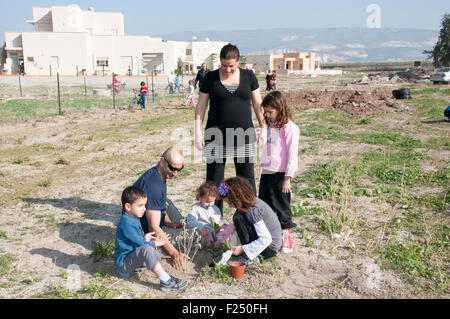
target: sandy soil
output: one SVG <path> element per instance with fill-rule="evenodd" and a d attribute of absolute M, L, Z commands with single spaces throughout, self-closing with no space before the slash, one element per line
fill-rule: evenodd
<path fill-rule="evenodd" d="M 194 260 L 189 262 L 185 271 L 175 271 L 166 258 L 162 260 L 163 267 L 171 274 L 187 280 L 190 284 L 184 292 L 167 294 L 159 291 L 157 278 L 149 271 L 136 274 L 129 281 L 116 277 L 113 260 L 94 261 L 91 256 L 95 241 L 114 240 L 116 225 L 120 217 L 120 194 L 124 187 L 134 182 L 141 173 L 156 163 L 159 153 L 174 142 L 169 139 L 174 128 L 169 122 L 164 129 L 136 134 L 126 128 L 122 138 L 119 134 L 113 138 L 101 138 L 95 135 L 121 123 L 129 125 L 144 120 L 151 121 L 174 110 L 161 105 L 151 112 L 130 112 L 124 109 L 90 111 L 86 113 L 75 113 L 42 121 L 0 125 L 1 152 L 7 152 L 35 145 L 53 145 L 53 152 L 34 153 L 27 163 L 20 165 L 11 164 L 17 153 L 0 162 L 0 170 L 4 175 L 0 189 L 1 194 L 8 192 L 7 181 L 34 184 L 52 175 L 52 184 L 47 187 L 33 187 L 21 201 L 11 199 L 0 206 L 0 230 L 6 234 L 6 238 L 0 238 L 1 252 L 16 256 L 8 275 L 0 278 L 0 298 L 28 298 L 47 291 L 49 287 L 66 286 L 68 281 L 64 274 L 73 263 L 81 268 L 81 287 L 98 282 L 97 273 L 106 272 L 104 281 L 109 290 L 118 290 L 118 298 L 273 298 L 414 298 L 416 289 L 394 272 L 379 269 L 376 258 L 368 253 L 368 247 L 377 244 L 380 237 L 376 236 L 369 244 L 353 232 L 346 238 L 333 239 L 318 231 L 312 218 L 306 222 L 314 243 L 308 246 L 300 231 L 293 232 L 294 250 L 292 254 L 281 254 L 264 268 L 248 269 L 244 278 L 233 285 L 211 282 L 201 271 L 211 262 L 211 256 L 205 251 L 199 252 Z M 379 92 L 369 108 L 370 91 L 352 89 L 340 94 L 316 91 L 291 93 L 304 96 L 304 101 L 313 99 L 324 107 L 332 107 L 335 99 L 346 100 L 341 105 L 357 100 L 368 107 L 357 108 L 359 113 L 402 111 L 402 105 L 380 105 L 381 101 L 392 103 Z M 189 174 L 168 182 L 168 194 L 185 216 L 195 200 L 194 190 L 205 179 L 204 165 L 187 161 Z M 390 220 L 387 206 L 371 204 L 369 199 L 360 198 L 355 207 L 358 216 L 376 229 Z M 342 145 L 323 145 L 318 154 L 301 156 L 300 175 L 314 163 L 328 158 L 330 153 L 346 147 Z M 55 160 L 59 157 L 65 158 L 70 165 L 56 165 Z M 193 129 L 188 119 L 181 125 L 188 130 Z M 233 165 L 227 165 L 227 176 L 233 175 Z M 308 138 L 301 137 L 302 149 L 308 144 Z M 227 210 L 226 219 L 230 220 L 231 212 Z M 328 105 L 320 102 L 325 99 L 331 101 Z M 337 81 L 331 79 L 329 86 Z"/>

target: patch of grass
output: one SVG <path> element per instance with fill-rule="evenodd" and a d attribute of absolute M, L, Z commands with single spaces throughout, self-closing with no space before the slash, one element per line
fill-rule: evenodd
<path fill-rule="evenodd" d="M 8 253 L 4 254 L 2 253 L 0 256 L 0 278 L 4 276 L 4 275 L 8 273 L 11 267 L 12 262 L 16 259 L 13 254 Z"/>
<path fill-rule="evenodd" d="M 38 186 L 41 187 L 50 187 L 52 185 L 52 181 L 53 182 L 51 177 L 48 178 L 38 183 Z"/>
<path fill-rule="evenodd" d="M 388 151 L 382 152 L 377 152 L 363 153 L 361 154 L 363 162 L 366 163 L 374 162 L 377 163 L 383 163 L 387 165 L 402 165 L 405 163 L 408 165 L 419 163 L 418 162 L 429 158 L 428 156 L 422 153 L 409 150 L 401 150 L 397 152 Z"/>
<path fill-rule="evenodd" d="M 30 159 L 27 157 L 19 157 L 15 159 L 12 161 L 12 165 L 13 164 L 19 165 L 29 163 Z"/>
<path fill-rule="evenodd" d="M 369 171 L 369 176 L 376 177 L 380 182 L 384 184 L 405 185 L 413 185 L 423 177 L 421 170 L 417 166 L 403 167 L 404 168 L 396 167 L 387 167 L 384 163 L 380 163 L 373 166 Z"/>
<path fill-rule="evenodd" d="M 322 208 L 318 205 L 312 206 L 314 207 L 309 207 L 311 204 L 307 201 L 303 201 L 299 200 L 301 201 L 294 202 L 291 206 L 293 217 L 304 217 L 320 215 L 323 213 L 323 208 Z"/>
<path fill-rule="evenodd" d="M 327 163 L 316 163 L 304 174 L 295 178 L 293 184 L 293 192 L 298 195 L 308 197 L 308 198 L 323 199 L 329 195 L 331 191 L 331 184 L 335 178 L 337 172 L 342 170 L 346 171 L 346 178 L 352 185 L 357 186 L 359 178 L 365 173 L 366 169 L 365 165 L 360 162 L 355 162 L 351 163 L 347 162 L 331 162 Z M 303 188 L 299 185 L 302 183 L 308 183 L 310 187 Z"/>
<path fill-rule="evenodd" d="M 2 231 L 0 231 L 0 239 L 7 239 L 7 237 L 6 232 Z"/>
<path fill-rule="evenodd" d="M 115 244 L 114 240 L 110 240 L 112 241 L 95 241 L 94 244 L 94 248 L 92 254 L 90 256 L 94 258 L 95 262 L 97 262 L 104 259 L 113 259 L 114 257 L 114 252 Z"/>
<path fill-rule="evenodd" d="M 315 137 L 319 137 L 322 139 L 338 140 L 342 139 L 347 136 L 347 134 L 341 133 L 339 129 L 337 127 L 331 126 L 326 127 L 326 126 L 321 125 L 313 123 L 313 124 L 306 126 L 300 126 L 300 129 L 302 136 Z"/>
<path fill-rule="evenodd" d="M 70 165 L 70 162 L 61 157 L 59 158 L 55 161 L 55 165 Z"/>
<path fill-rule="evenodd" d="M 227 264 L 214 267 L 205 266 L 203 270 L 202 274 L 208 281 L 212 281 L 212 282 L 221 284 L 222 283 L 230 285 L 237 285 L 237 281 L 232 278 L 231 273 L 230 267 Z"/>
<path fill-rule="evenodd" d="M 81 299 L 85 298 L 98 299 L 111 299 L 116 297 L 120 295 L 119 289 L 111 289 L 108 285 L 104 284 L 99 284 L 90 284 L 83 287 L 79 290 L 73 292 L 66 288 L 62 286 L 55 286 L 48 288 L 43 292 L 33 296 L 30 298 L 41 299 Z"/>
<path fill-rule="evenodd" d="M 411 90 L 411 95 L 424 95 L 433 94 L 437 93 L 445 95 L 450 95 L 450 89 L 431 88 L 424 88 L 426 89 L 416 90 Z"/>
<path fill-rule="evenodd" d="M 413 276 L 419 275 L 420 276 L 431 279 L 436 278 L 436 271 L 429 262 L 434 252 L 428 247 L 423 246 L 418 243 L 410 242 L 404 243 L 397 243 L 386 246 L 381 251 L 382 262 L 383 262 L 391 266 L 396 270 L 400 271 L 408 275 Z"/>

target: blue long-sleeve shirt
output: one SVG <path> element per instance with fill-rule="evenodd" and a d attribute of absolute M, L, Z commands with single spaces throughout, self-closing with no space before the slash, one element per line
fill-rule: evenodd
<path fill-rule="evenodd" d="M 124 213 L 121 218 L 118 224 L 116 233 L 115 248 L 114 254 L 115 262 L 117 268 L 121 267 L 125 258 L 137 248 L 147 244 L 151 246 L 156 249 L 156 246 L 154 242 L 149 242 L 145 241 L 144 237 L 144 233 L 139 219 Z"/>

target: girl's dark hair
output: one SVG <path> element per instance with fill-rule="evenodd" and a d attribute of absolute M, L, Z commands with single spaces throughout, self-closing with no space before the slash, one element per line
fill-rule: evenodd
<path fill-rule="evenodd" d="M 141 86 L 147 84 L 145 82 L 141 82 L 140 84 Z"/>
<path fill-rule="evenodd" d="M 219 195 L 217 186 L 213 183 L 209 181 L 206 181 L 198 188 L 196 196 L 196 199 L 199 200 L 204 196 L 209 196 L 217 198 Z"/>
<path fill-rule="evenodd" d="M 280 128 L 287 123 L 292 119 L 290 108 L 281 92 L 277 91 L 274 91 L 267 94 L 264 98 L 262 102 L 261 107 L 265 107 L 272 108 L 278 111 L 278 116 L 274 125 L 276 128 Z M 264 119 L 268 127 L 271 124 L 267 118 Z"/>
<path fill-rule="evenodd" d="M 233 45 L 229 43 L 222 48 L 220 54 L 220 59 L 223 60 L 236 59 L 238 62 L 240 59 L 240 52 L 237 46 Z"/>
<path fill-rule="evenodd" d="M 147 196 L 144 190 L 138 187 L 132 186 L 126 188 L 123 192 L 121 198 L 123 208 L 124 207 L 126 203 L 132 204 L 137 200 L 143 198 L 147 198 Z"/>
<path fill-rule="evenodd" d="M 255 205 L 256 202 L 253 188 L 250 183 L 247 179 L 240 176 L 236 176 L 228 179 L 224 182 L 228 187 L 228 192 L 225 197 L 230 201 L 231 205 L 239 211 L 244 212 L 248 212 L 248 208 Z M 225 198 L 222 195 L 221 198 Z"/>

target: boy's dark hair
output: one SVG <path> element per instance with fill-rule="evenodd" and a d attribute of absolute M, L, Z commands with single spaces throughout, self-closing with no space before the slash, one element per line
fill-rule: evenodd
<path fill-rule="evenodd" d="M 240 52 L 237 46 L 233 45 L 229 43 L 222 48 L 220 54 L 220 59 L 223 60 L 236 59 L 238 62 L 240 59 Z"/>
<path fill-rule="evenodd" d="M 286 100 L 282 93 L 278 91 L 274 91 L 267 94 L 264 98 L 261 104 L 261 107 L 265 107 L 272 108 L 278 111 L 278 118 L 274 124 L 275 128 L 280 128 L 284 125 L 288 123 L 292 118 L 290 109 L 289 105 Z M 264 119 L 268 127 L 271 124 L 267 118 Z"/>
<path fill-rule="evenodd" d="M 138 187 L 132 186 L 126 188 L 123 192 L 121 197 L 122 205 L 124 208 L 126 203 L 132 204 L 137 200 L 143 198 L 147 198 L 147 196 L 144 190 Z"/>
<path fill-rule="evenodd" d="M 142 86 L 146 84 L 145 82 L 141 82 L 140 85 Z"/>
<path fill-rule="evenodd" d="M 216 185 L 212 182 L 210 181 L 206 181 L 198 188 L 196 196 L 196 199 L 199 200 L 204 196 L 209 196 L 216 197 L 216 199 L 219 195 L 218 189 Z"/>

